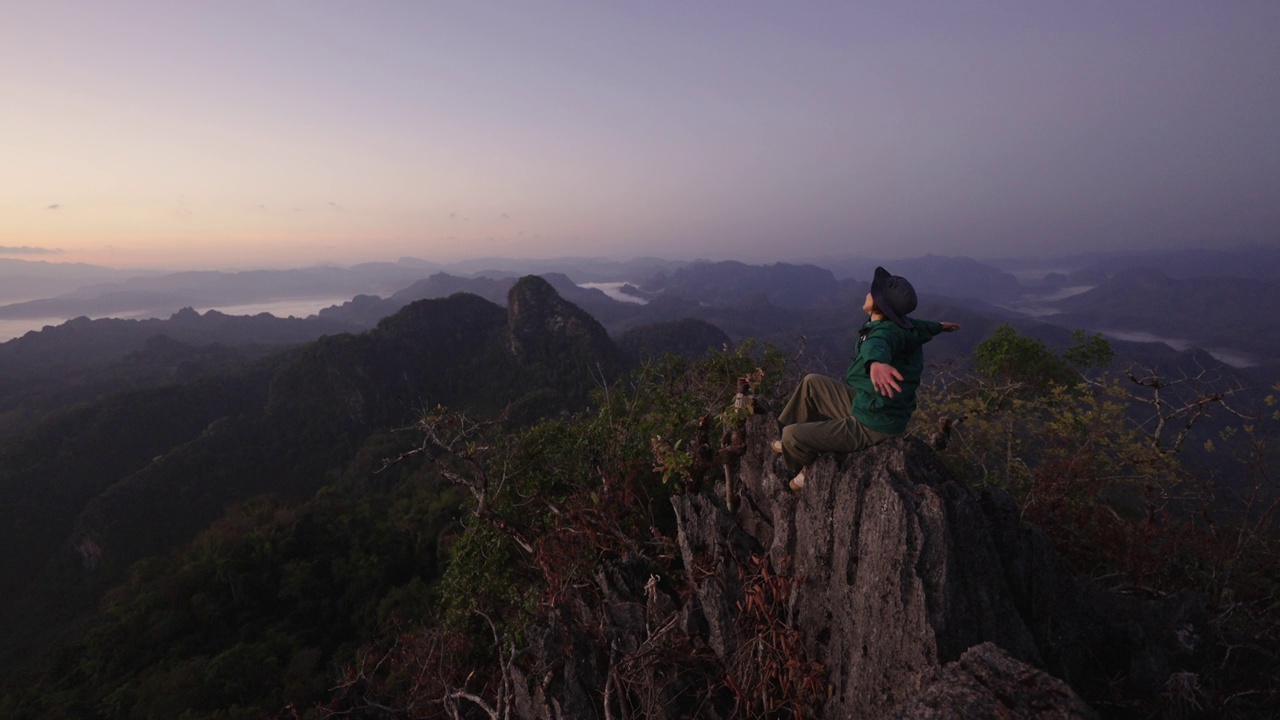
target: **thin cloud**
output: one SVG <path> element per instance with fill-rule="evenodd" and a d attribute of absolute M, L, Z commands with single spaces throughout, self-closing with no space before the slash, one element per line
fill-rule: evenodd
<path fill-rule="evenodd" d="M 27 246 L 0 246 L 0 254 L 9 255 L 46 255 L 59 254 L 63 252 L 61 249 Z"/>
<path fill-rule="evenodd" d="M 57 203 L 48 205 L 45 209 L 50 210 L 58 210 L 62 208 L 61 204 Z"/>
<path fill-rule="evenodd" d="M 510 218 L 509 214 L 505 212 L 501 213 L 501 218 L 504 220 L 509 220 Z"/>

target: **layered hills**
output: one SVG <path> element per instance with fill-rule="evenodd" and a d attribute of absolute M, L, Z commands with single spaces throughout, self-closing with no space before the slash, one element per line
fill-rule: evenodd
<path fill-rule="evenodd" d="M 794 262 L 754 265 L 728 261 L 671 262 L 645 258 L 624 262 L 577 258 L 536 261 L 485 259 L 446 267 L 413 259 L 340 268 L 314 268 L 298 270 L 148 274 L 125 278 L 120 271 L 7 261 L 3 271 L 49 281 L 44 296 L 32 302 L 0 305 L 0 317 L 95 316 L 143 312 L 163 318 L 184 308 L 225 307 L 297 297 L 351 297 L 306 320 L 258 333 L 258 341 L 224 331 L 217 342 L 306 342 L 322 335 L 367 330 L 411 301 L 469 292 L 501 305 L 518 275 L 539 272 L 563 297 L 587 311 L 615 336 L 633 327 L 694 317 L 719 327 L 736 340 L 752 338 L 793 346 L 803 336 L 813 356 L 838 365 L 845 359 L 848 335 L 830 336 L 833 326 L 857 324 L 847 311 L 858 306 L 876 263 L 912 279 L 922 297 L 921 315 L 948 316 L 987 328 L 1005 320 L 1048 340 L 1063 329 L 1115 330 L 1114 340 L 1202 347 L 1237 366 L 1266 364 L 1279 354 L 1268 325 L 1251 334 L 1235 325 L 1236 318 L 1274 316 L 1275 250 L 1256 247 L 1123 255 L 1099 255 L 981 262 L 965 257 L 930 256 L 884 261 L 835 257 L 817 264 Z M 154 323 L 136 331 L 143 338 L 162 333 L 184 342 L 194 342 L 185 314 L 171 331 Z M 1132 283 L 1129 274 L 1147 267 L 1165 274 L 1158 287 Z M 594 286 L 605 281 L 632 288 L 611 297 Z M 1198 308 L 1222 308 L 1211 321 L 1189 320 Z M 99 334 L 100 340 L 133 332 L 120 326 Z M 950 339 L 958 353 L 973 349 L 963 338 Z M 62 337 L 87 335 L 90 329 L 80 326 Z M 1138 354 L 1159 354 L 1162 350 L 1132 348 Z M 62 282 L 80 285 L 58 295 Z M 90 343 L 82 343 L 85 353 L 102 352 Z M 133 296 L 141 305 L 118 304 Z"/>
<path fill-rule="evenodd" d="M 1195 338 L 1195 343 L 1207 349 L 1230 348 L 1252 356 L 1254 361 L 1277 356 L 1276 338 L 1280 336 L 1280 317 L 1270 310 L 1280 306 L 1280 281 L 1241 277 L 1209 276 L 1174 278 L 1155 268 L 1132 268 L 1118 272 L 1087 292 L 1060 301 L 1063 314 L 1055 321 L 1090 328 L 1146 333 L 1153 337 L 1177 338 L 1189 343 L 1188 338 Z"/>
<path fill-rule="evenodd" d="M 2 599 L 8 667 L 120 579 L 130 563 L 186 543 L 232 503 L 263 494 L 298 499 L 309 497 L 353 458 L 368 437 L 410 424 L 423 409 L 438 405 L 490 415 L 503 410 L 524 421 L 582 406 L 590 389 L 619 377 L 625 361 L 595 319 L 560 298 L 544 280 L 529 276 L 512 287 L 506 309 L 472 295 L 412 303 L 365 334 L 332 336 L 201 379 L 118 393 L 47 418 L 6 449 L 0 477 L 4 575 L 16 581 Z"/>

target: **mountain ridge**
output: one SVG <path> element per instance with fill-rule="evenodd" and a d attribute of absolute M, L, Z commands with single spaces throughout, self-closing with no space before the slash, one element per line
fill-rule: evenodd
<path fill-rule="evenodd" d="M 512 289 L 518 305 L 534 305 L 526 312 L 506 310 L 472 294 L 411 303 L 367 333 L 334 335 L 259 360 L 232 378 L 245 384 L 238 390 L 219 389 L 219 378 L 111 395 L 69 415 L 55 416 L 8 454 L 0 475 L 0 496 L 27 497 L 23 503 L 6 504 L 0 522 L 24 554 L 11 559 L 26 572 L 2 599 L 6 634 L 35 641 L 15 623 L 42 608 L 65 620 L 121 576 L 130 562 L 175 548 L 222 513 L 227 505 L 263 493 L 298 499 L 316 493 L 331 472 L 349 462 L 368 437 L 407 425 L 424 408 L 438 404 L 492 415 L 505 408 L 526 420 L 579 407 L 597 382 L 611 382 L 626 363 L 595 320 L 561 301 L 547 282 L 536 277 Z M 84 446 L 88 463 L 113 432 L 127 432 L 140 443 L 117 468 L 99 460 L 95 473 L 61 465 L 65 446 Z M 66 517 L 36 533 L 24 532 L 20 514 L 59 500 L 73 498 L 74 521 Z M 89 542 L 97 548 L 96 573 L 86 575 L 68 549 Z M 537 331 L 544 337 L 515 354 L 511 339 Z M 134 417 L 134 425 L 102 422 L 95 412 L 113 406 L 112 417 Z M 28 644 L 14 641 L 2 663 L 11 668 Z M 49 594 L 66 594 L 70 583 L 80 604 L 51 601 Z M 55 471 L 75 488 L 70 490 L 46 481 Z M 189 389 L 208 386 L 214 393 L 203 401 Z M 184 406 L 193 402 L 212 413 L 200 416 Z M 156 408 L 150 416 L 136 411 L 147 405 Z M 177 423 L 170 415 L 191 419 L 192 423 Z"/>

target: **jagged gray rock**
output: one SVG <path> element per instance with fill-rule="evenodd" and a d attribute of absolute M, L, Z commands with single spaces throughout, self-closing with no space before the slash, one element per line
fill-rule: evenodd
<path fill-rule="evenodd" d="M 805 490 L 794 494 L 785 489 L 783 467 L 767 449 L 767 438 L 755 438 L 768 423 L 754 421 L 739 472 L 746 502 L 741 503 L 744 525 L 771 530 L 766 541 L 774 568 L 804 578 L 794 603 L 795 623 L 805 631 L 809 656 L 825 665 L 832 690 L 823 710 L 826 717 L 879 717 L 917 693 L 928 671 L 959 658 L 966 649 L 989 640 L 1022 662 L 1038 665 L 1043 662 L 1031 632 L 1021 620 L 978 496 L 959 484 L 934 453 L 917 441 L 896 439 L 840 460 L 827 455 L 809 468 Z"/>
<path fill-rule="evenodd" d="M 897 707 L 889 716 L 892 720 L 952 720 L 956 718 L 1001 718 L 1007 720 L 1090 720 L 1098 717 L 1097 713 L 1079 698 L 1066 683 L 1042 671 L 1030 667 L 1009 657 L 1003 650 L 991 643 L 983 643 L 965 651 L 960 659 L 929 673 L 916 698 Z"/>
<path fill-rule="evenodd" d="M 787 474 L 778 456 L 767 448 L 778 432 L 773 415 L 758 415 L 747 421 L 746 451 L 734 467 L 735 503 L 705 492 L 673 497 L 683 569 L 683 591 L 657 579 L 643 559 L 632 558 L 599 570 L 600 610 L 579 608 L 571 614 L 592 618 L 589 626 L 572 627 L 565 614 L 531 636 L 532 671 L 526 678 L 521 717 L 551 717 L 551 707 L 606 716 L 594 703 L 628 692 L 632 708 L 643 717 L 682 717 L 678 665 L 717 662 L 728 668 L 744 645 L 742 569 L 766 555 L 774 571 L 794 580 L 785 623 L 800 632 L 806 661 L 818 661 L 827 681 L 818 716 L 832 718 L 933 717 L 1095 718 L 1077 690 L 1101 699 L 1116 691 L 1115 678 L 1124 677 L 1120 691 L 1155 697 L 1183 657 L 1193 652 L 1203 612 L 1192 594 L 1150 601 L 1101 591 L 1076 582 L 1041 532 L 1022 523 L 1010 498 L 999 490 L 970 490 L 945 467 L 936 453 L 919 440 L 895 439 L 849 457 L 823 457 L 810 468 L 805 490 L 794 494 L 786 488 Z M 657 650 L 686 654 L 680 661 L 643 665 L 625 680 L 617 680 L 632 658 L 649 657 Z M 715 712 L 704 704 L 696 712 Z"/>
<path fill-rule="evenodd" d="M 751 555 L 760 552 L 759 542 L 742 530 L 719 499 L 706 495 L 691 494 L 674 497 L 673 502 L 679 522 L 678 541 L 686 570 L 696 589 L 702 613 L 708 624 L 708 642 L 722 662 L 727 660 L 739 642 L 735 621 L 737 614 L 736 602 L 741 598 L 741 571 L 747 567 Z"/>

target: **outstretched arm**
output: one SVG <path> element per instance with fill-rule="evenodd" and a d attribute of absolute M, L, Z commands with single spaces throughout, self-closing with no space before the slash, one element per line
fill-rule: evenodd
<path fill-rule="evenodd" d="M 903 380 L 903 376 L 899 370 L 888 363 L 879 361 L 872 361 L 867 368 L 873 386 L 877 392 L 886 397 L 893 397 L 895 393 L 902 391 L 898 381 Z M 960 329 L 960 324 L 949 322 L 938 322 L 942 332 L 953 332 Z"/>

